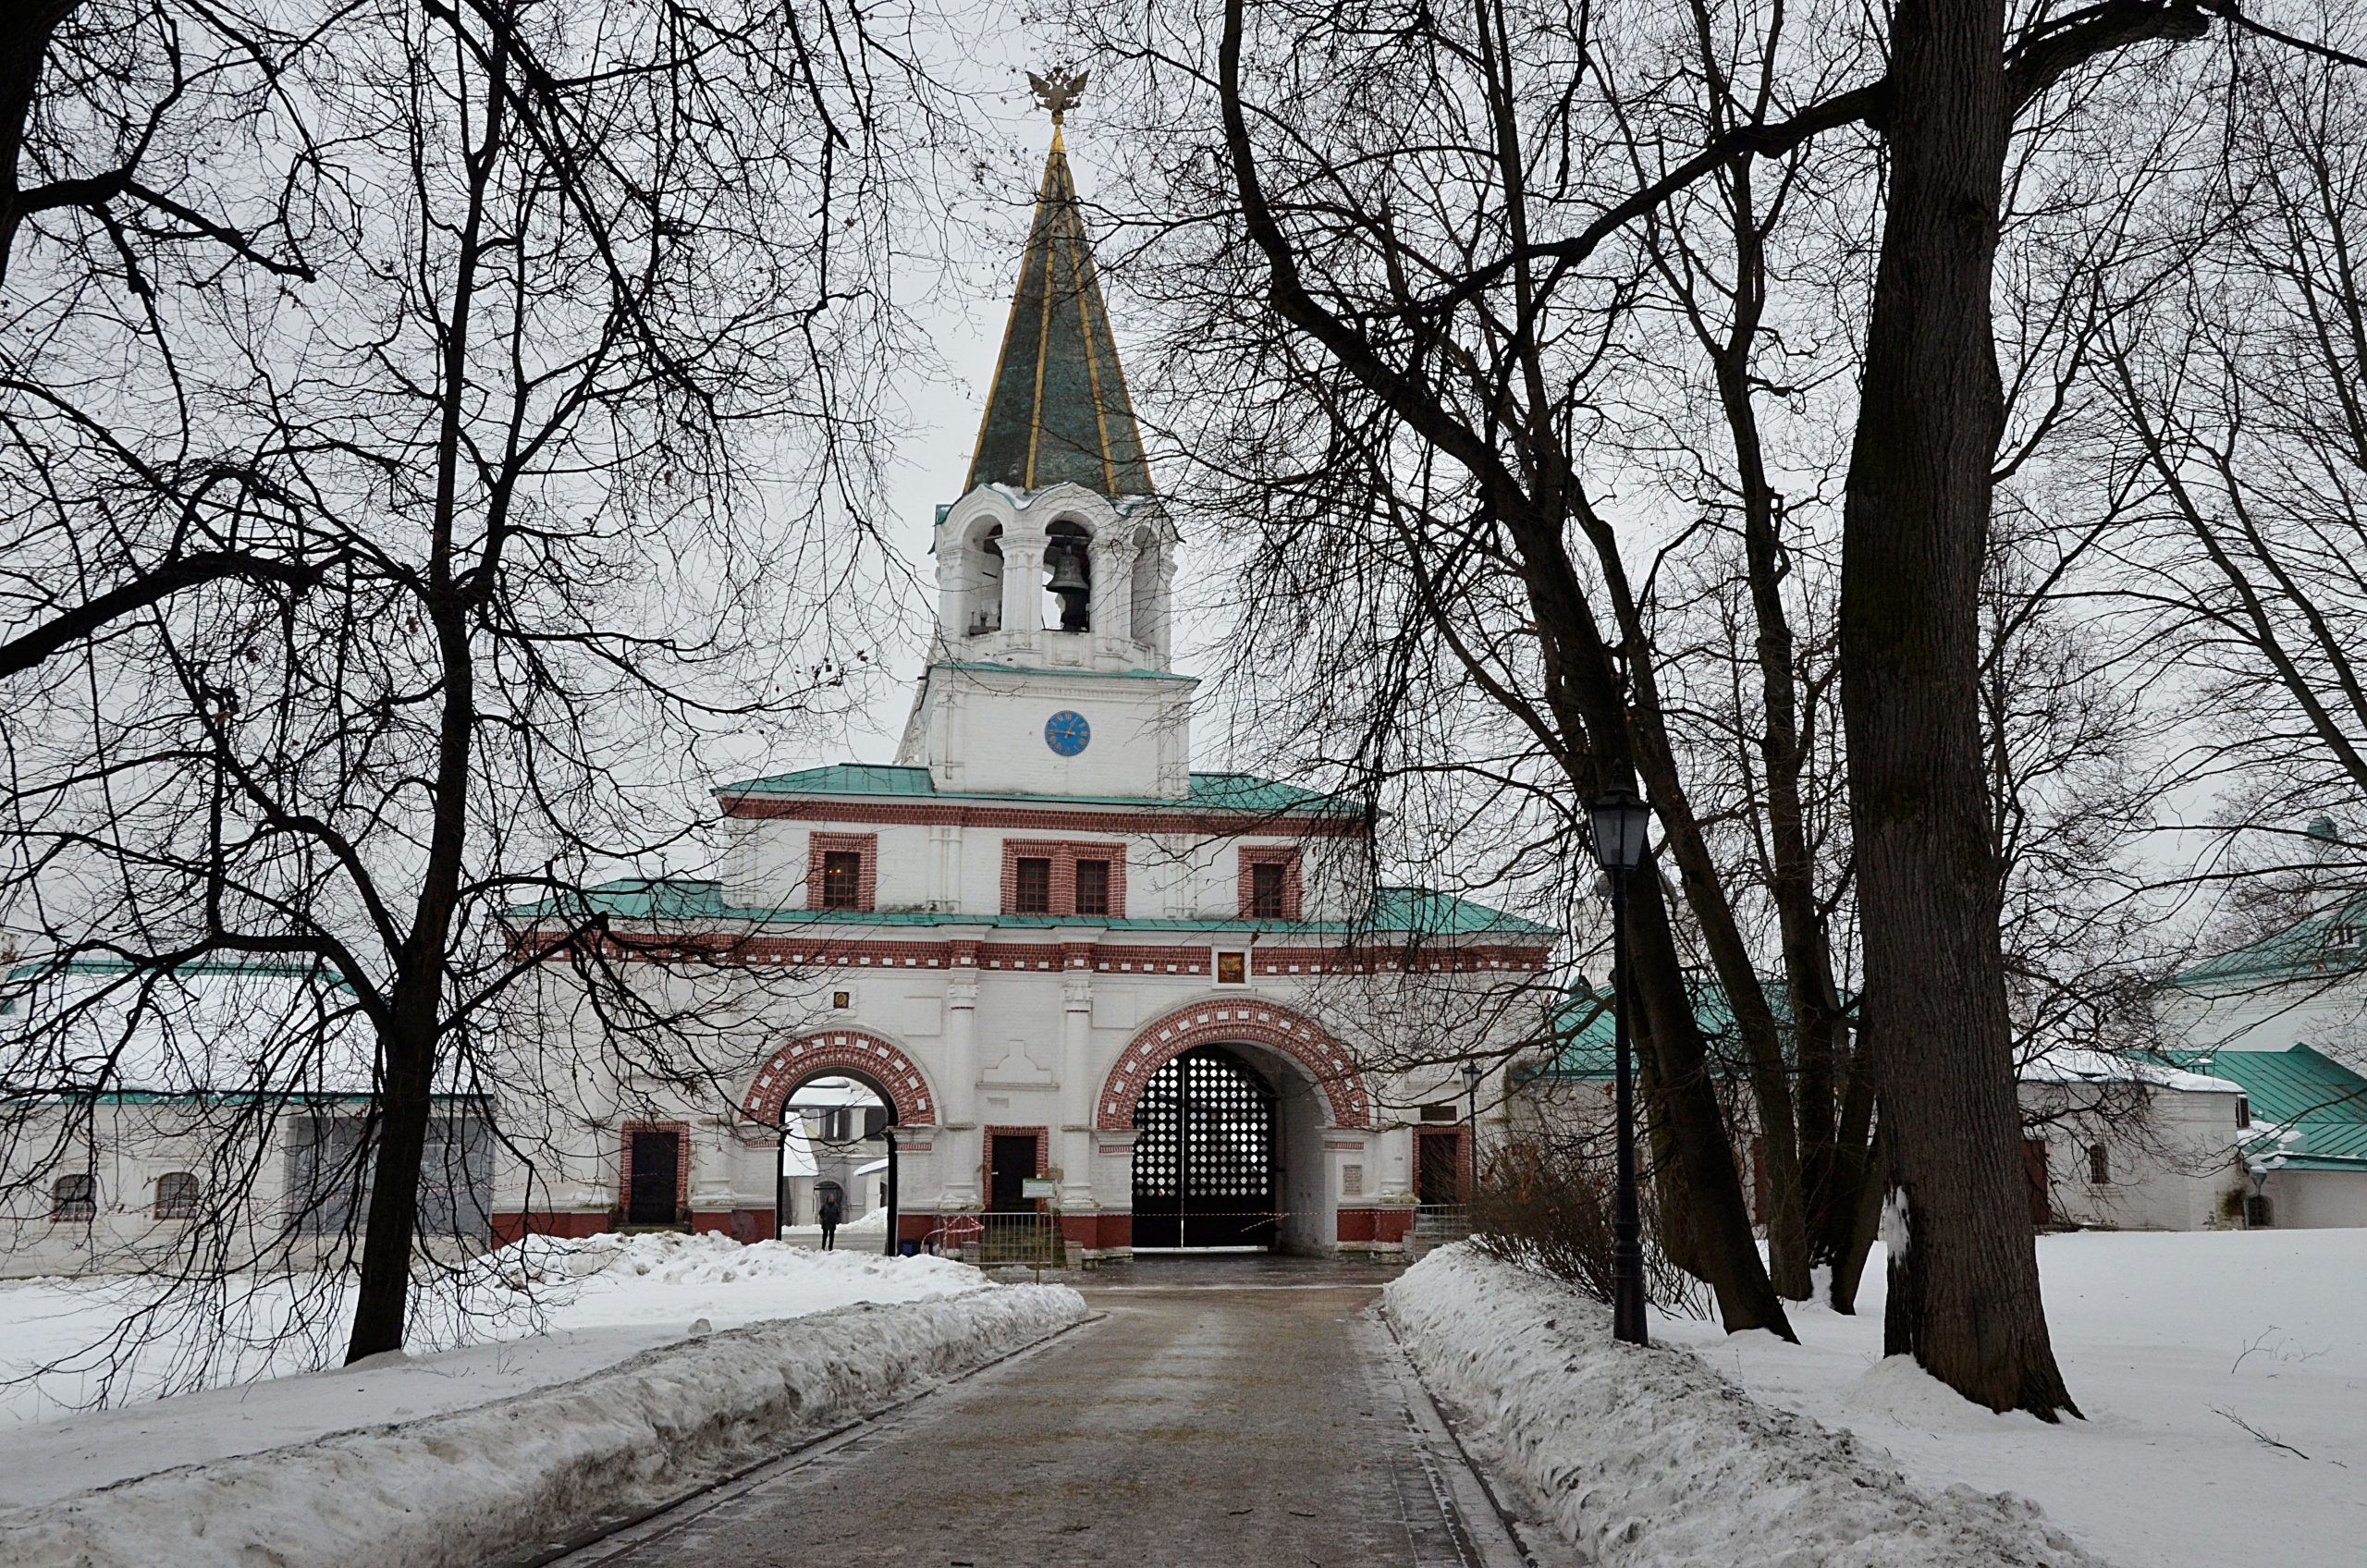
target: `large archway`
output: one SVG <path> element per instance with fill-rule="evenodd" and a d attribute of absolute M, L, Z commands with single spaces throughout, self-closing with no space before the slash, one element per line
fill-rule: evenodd
<path fill-rule="evenodd" d="M 1136 1104 L 1132 1186 L 1133 1239 L 1137 1250 L 1273 1247 L 1280 1241 L 1279 1170 L 1282 1135 L 1275 1086 L 1240 1053 L 1220 1045 L 1205 1045 L 1173 1058 L 1153 1072 Z"/>
<path fill-rule="evenodd" d="M 1203 1045 L 1257 1045 L 1288 1059 L 1311 1080 L 1331 1126 L 1362 1128 L 1370 1125 L 1370 1098 L 1347 1048 L 1315 1021 L 1291 1009 L 1269 1002 L 1199 1003 L 1170 1012 L 1139 1031 L 1108 1073 L 1097 1102 L 1096 1127 L 1108 1132 L 1133 1128 L 1136 1108 L 1153 1074 L 1170 1061 Z"/>

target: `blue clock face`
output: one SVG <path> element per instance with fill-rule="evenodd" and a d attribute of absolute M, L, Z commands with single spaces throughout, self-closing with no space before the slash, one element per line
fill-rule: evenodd
<path fill-rule="evenodd" d="M 1068 757 L 1078 755 L 1085 750 L 1090 741 L 1090 726 L 1083 715 L 1072 710 L 1064 710 L 1050 717 L 1045 726 L 1045 742 L 1058 755 Z"/>

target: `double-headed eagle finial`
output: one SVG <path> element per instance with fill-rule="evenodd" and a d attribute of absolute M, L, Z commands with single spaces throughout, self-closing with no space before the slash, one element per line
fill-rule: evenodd
<path fill-rule="evenodd" d="M 1049 112 L 1055 127 L 1061 125 L 1065 111 L 1076 105 L 1081 99 L 1089 73 L 1073 67 L 1061 67 L 1040 76 L 1032 71 L 1027 73 L 1028 80 L 1040 105 Z"/>

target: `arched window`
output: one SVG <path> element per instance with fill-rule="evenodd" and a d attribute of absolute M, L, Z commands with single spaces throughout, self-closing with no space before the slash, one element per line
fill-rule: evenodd
<path fill-rule="evenodd" d="M 1136 549 L 1129 589 L 1128 633 L 1134 642 L 1148 646 L 1157 647 L 1165 610 L 1160 595 L 1161 548 L 1157 539 L 1147 532 L 1137 535 Z"/>
<path fill-rule="evenodd" d="M 1092 582 L 1091 536 L 1085 528 L 1074 522 L 1056 521 L 1048 527 L 1044 561 L 1047 576 L 1044 625 L 1067 633 L 1091 631 Z"/>
<path fill-rule="evenodd" d="M 184 1219 L 199 1216 L 202 1196 L 202 1183 L 196 1174 L 184 1171 L 166 1173 L 158 1178 L 155 1186 L 155 1218 L 162 1219 Z"/>
<path fill-rule="evenodd" d="M 961 635 L 978 636 L 1000 631 L 1002 617 L 1003 555 L 1000 540 L 1002 529 L 996 523 L 965 554 L 964 565 L 967 582 L 967 599 Z"/>
<path fill-rule="evenodd" d="M 95 1219 L 96 1207 L 95 1176 L 86 1173 L 61 1175 L 54 1183 L 51 1219 L 61 1222 L 90 1222 Z"/>

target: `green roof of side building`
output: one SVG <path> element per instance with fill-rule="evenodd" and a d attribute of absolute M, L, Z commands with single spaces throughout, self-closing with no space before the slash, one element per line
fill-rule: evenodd
<path fill-rule="evenodd" d="M 2256 984 L 2278 984 L 2336 977 L 2367 971 L 2367 895 L 2321 912 L 2258 941 L 2200 962 L 2176 975 L 2173 984 L 2185 988 L 2204 989 Z"/>
<path fill-rule="evenodd" d="M 2164 1053 L 2177 1066 L 2234 1082 L 2246 1092 L 2256 1129 L 2247 1143 L 2247 1158 L 2256 1164 L 2271 1160 L 2284 1169 L 2367 1170 L 2367 1077 L 2302 1043 L 2282 1051 L 2226 1050 Z"/>
<path fill-rule="evenodd" d="M 1329 815 L 1363 815 L 1363 803 L 1242 772 L 1192 772 L 1188 795 L 1179 802 L 1157 797 L 1089 797 L 946 791 L 936 789 L 927 767 L 849 763 L 825 766 L 725 784 L 715 789 L 719 796 L 754 797 L 813 796 L 891 799 L 927 799 L 957 803 L 1007 803 L 1117 806 L 1146 809 L 1176 808 L 1263 815 L 1318 814 Z"/>
<path fill-rule="evenodd" d="M 888 926 L 991 925 L 1013 930 L 1082 925 L 1115 931 L 1205 932 L 1277 932 L 1351 937 L 1370 932 L 1419 937 L 1478 937 L 1551 941 L 1560 935 L 1553 928 L 1434 889 L 1380 888 L 1367 920 L 1348 922 L 990 914 L 922 911 L 806 910 L 736 905 L 726 902 L 721 883 L 708 880 L 633 878 L 606 883 L 585 889 L 580 904 L 562 896 L 510 909 L 511 916 L 523 919 L 596 914 L 625 921 L 745 924 L 823 930 Z"/>

